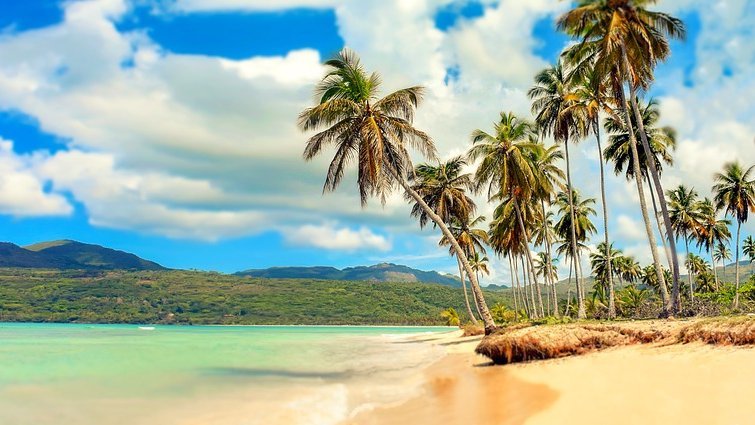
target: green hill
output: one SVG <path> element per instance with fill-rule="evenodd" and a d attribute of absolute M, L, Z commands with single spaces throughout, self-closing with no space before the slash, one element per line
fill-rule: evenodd
<path fill-rule="evenodd" d="M 137 270 L 161 270 L 165 269 L 158 264 L 141 258 L 133 254 L 96 245 L 67 240 L 44 242 L 22 247 L 9 243 L 0 243 L 0 267 L 29 268 L 58 269 L 109 270 L 114 269 Z"/>
<path fill-rule="evenodd" d="M 235 274 L 241 276 L 286 279 L 311 279 L 357 281 L 402 282 L 414 282 L 435 283 L 448 286 L 460 287 L 461 283 L 456 277 L 432 271 L 422 271 L 405 266 L 388 263 L 383 263 L 371 266 L 362 266 L 347 268 L 342 270 L 331 267 L 275 267 L 266 269 L 246 270 Z"/>
<path fill-rule="evenodd" d="M 306 324 L 341 325 L 438 325 L 443 323 L 438 313 L 445 308 L 454 307 L 462 316 L 465 311 L 462 290 L 448 286 L 411 282 L 363 282 L 296 279 L 263 279 L 204 272 L 176 271 L 103 271 L 15 269 L 0 269 L 0 321 L 28 321 L 106 323 L 257 324 L 280 325 Z M 489 305 L 508 301 L 508 296 L 501 291 L 485 291 Z"/>

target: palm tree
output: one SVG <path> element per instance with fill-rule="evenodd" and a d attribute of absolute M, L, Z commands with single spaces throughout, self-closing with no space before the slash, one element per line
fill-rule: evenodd
<path fill-rule="evenodd" d="M 705 293 L 710 293 L 716 291 L 717 284 L 715 281 L 715 276 L 709 272 L 704 272 L 697 275 L 696 282 L 698 292 Z"/>
<path fill-rule="evenodd" d="M 568 249 L 564 252 L 564 246 L 559 247 L 558 252 L 565 255 L 573 261 L 573 267 L 575 271 L 579 269 L 579 265 L 581 261 L 580 251 L 586 250 L 584 243 L 588 238 L 588 236 L 596 231 L 594 224 L 590 220 L 589 215 L 595 215 L 596 213 L 593 207 L 595 200 L 591 198 L 582 200 L 578 191 L 575 189 L 571 191 L 571 200 L 568 192 L 560 192 L 556 198 L 555 204 L 558 209 L 559 217 L 554 227 L 555 232 L 560 238 L 568 243 Z M 577 285 L 577 292 L 581 291 L 581 286 Z"/>
<path fill-rule="evenodd" d="M 412 189 L 421 196 L 424 201 L 449 227 L 464 249 L 464 245 L 459 240 L 459 236 L 464 230 L 464 224 L 476 210 L 476 205 L 467 194 L 473 187 L 470 173 L 461 173 L 466 162 L 462 157 L 456 157 L 438 165 L 424 164 L 418 165 L 409 177 Z M 457 265 L 464 295 L 467 312 L 473 324 L 478 325 L 470 306 L 461 259 L 457 257 Z M 430 218 L 419 203 L 415 202 L 412 207 L 411 216 L 418 218 L 421 229 L 425 226 Z M 441 245 L 449 245 L 445 237 L 441 241 Z M 405 196 L 410 203 L 413 198 L 406 193 Z M 450 251 L 451 256 L 456 256 L 453 247 Z M 458 223 L 455 229 L 452 223 Z"/>
<path fill-rule="evenodd" d="M 611 112 L 609 90 L 605 76 L 600 75 L 591 67 L 585 65 L 584 69 L 579 69 L 574 74 L 576 90 L 575 92 L 578 100 L 574 105 L 578 116 L 587 123 L 584 127 L 593 133 L 596 139 L 599 158 L 601 197 L 603 216 L 604 239 L 603 246 L 605 250 L 604 255 L 608 259 L 607 263 L 608 269 L 606 273 L 608 293 L 609 293 L 608 310 L 609 319 L 616 318 L 615 291 L 613 280 L 613 273 L 611 269 L 613 263 L 610 259 L 610 248 L 608 222 L 608 211 L 605 181 L 604 158 L 600 134 L 600 112 L 605 111 Z"/>
<path fill-rule="evenodd" d="M 755 175 L 755 164 L 746 170 L 737 162 L 725 163 L 723 173 L 716 173 L 713 178 L 716 183 L 713 187 L 715 205 L 717 209 L 722 209 L 737 219 L 737 227 L 735 257 L 735 284 L 736 290 L 734 302 L 734 308 L 738 307 L 739 299 L 739 285 L 740 281 L 739 270 L 739 244 L 741 224 L 747 221 L 750 211 L 755 211 Z"/>
<path fill-rule="evenodd" d="M 494 133 L 490 134 L 482 130 L 475 130 L 471 137 L 473 145 L 467 153 L 471 161 L 479 161 L 479 165 L 475 173 L 475 181 L 479 191 L 486 186 L 488 199 L 501 199 L 509 202 L 513 207 L 517 224 L 521 233 L 521 242 L 526 253 L 524 256 L 527 261 L 530 275 L 534 281 L 534 267 L 529 250 L 529 236 L 523 212 L 522 201 L 531 199 L 544 184 L 542 176 L 529 160 L 531 150 L 537 149 L 539 143 L 531 142 L 537 137 L 532 124 L 517 117 L 511 113 L 501 113 L 499 122 L 494 124 Z M 536 285 L 537 292 L 542 315 L 543 309 L 540 287 Z"/>
<path fill-rule="evenodd" d="M 472 268 L 476 275 L 478 282 L 480 282 L 480 273 L 490 276 L 490 270 L 488 266 L 489 260 L 487 256 L 481 255 L 479 251 L 475 251 L 469 259 L 471 268 Z M 474 228 L 475 232 L 482 231 L 485 236 L 485 241 L 487 241 L 487 233 L 479 229 L 475 229 Z M 482 252 L 485 253 L 484 249 Z"/>
<path fill-rule="evenodd" d="M 639 127 L 642 144 L 647 152 L 650 148 L 644 130 L 636 95 L 638 90 L 648 88 L 652 82 L 654 68 L 658 63 L 666 60 L 670 53 L 668 38 L 684 38 L 685 30 L 682 21 L 665 13 L 647 10 L 646 5 L 653 4 L 653 0 L 579 0 L 576 7 L 559 18 L 557 24 L 559 28 L 579 40 L 583 56 L 590 57 L 598 74 L 611 77 L 614 92 L 617 96 L 617 103 L 623 109 L 628 125 L 631 120 L 630 103 Z M 659 175 L 654 163 L 650 160 L 649 164 L 652 178 L 661 208 L 667 235 L 673 234 Z M 672 257 L 674 290 L 671 308 L 674 312 L 679 309 L 679 288 L 675 241 L 668 237 Z M 636 158 L 636 141 L 633 136 L 632 147 L 634 168 L 639 171 L 639 162 Z M 660 264 L 655 253 L 654 261 L 660 281 Z M 630 92 L 629 103 L 624 92 L 624 83 L 628 84 Z M 639 178 L 637 180 L 641 203 L 644 196 Z M 655 243 L 650 239 L 651 249 L 655 249 Z M 650 233 L 649 219 L 645 228 Z"/>
<path fill-rule="evenodd" d="M 643 180 L 648 180 L 649 186 L 648 172 L 646 164 L 650 162 L 660 163 L 659 156 L 665 163 L 672 164 L 672 158 L 668 155 L 669 147 L 675 146 L 674 132 L 669 129 L 656 129 L 650 126 L 644 127 L 644 131 L 650 131 L 653 143 L 650 149 L 640 151 L 636 142 L 637 138 L 635 128 L 637 128 L 631 115 L 625 114 L 615 114 L 608 117 L 605 122 L 605 128 L 610 133 L 608 146 L 605 151 L 606 158 L 613 161 L 615 165 L 614 170 L 617 175 L 623 172 L 626 165 L 626 179 L 634 179 L 637 187 L 642 215 L 654 263 L 658 281 L 663 282 L 660 286 L 660 293 L 664 307 L 664 314 L 668 313 L 670 305 L 667 288 L 661 271 L 662 269 L 658 256 L 655 239 L 647 209 L 644 191 Z M 645 109 L 645 119 L 650 125 L 658 119 L 657 108 L 652 100 Z M 676 260 L 671 251 L 667 251 L 668 262 L 673 269 Z M 652 199 L 656 200 L 651 186 L 650 191 Z M 652 158 L 648 157 L 647 152 L 652 153 Z M 670 242 L 674 238 L 666 237 Z M 663 235 L 659 224 L 659 231 Z M 667 233 L 667 237 L 674 233 Z M 632 167 L 627 166 L 631 163 Z"/>
<path fill-rule="evenodd" d="M 731 253 L 730 249 L 726 246 L 725 241 L 720 241 L 716 246 L 713 254 L 715 262 L 721 262 L 723 267 L 724 278 L 725 280 L 726 272 L 725 268 L 726 266 L 726 261 L 731 260 Z"/>
<path fill-rule="evenodd" d="M 631 284 L 632 284 L 640 279 L 642 274 L 642 269 L 640 265 L 633 257 L 629 256 L 622 255 L 619 259 L 618 264 L 619 272 L 618 274 L 621 279 Z"/>
<path fill-rule="evenodd" d="M 608 299 L 610 304 L 614 304 L 609 299 L 615 295 L 610 291 L 610 285 L 608 275 L 614 273 L 618 273 L 621 268 L 622 255 L 621 251 L 614 249 L 612 243 L 608 250 L 603 246 L 604 242 L 600 242 L 595 252 L 590 254 L 590 260 L 592 273 L 596 280 L 596 287 L 600 287 L 602 293 L 606 294 L 607 301 Z M 607 250 L 610 253 L 606 255 Z"/>
<path fill-rule="evenodd" d="M 555 301 L 557 298 L 555 284 L 558 280 L 558 261 L 556 258 L 552 258 L 548 252 L 538 252 L 534 261 L 536 274 L 543 277 L 544 282 L 550 286 L 551 294 L 551 301 Z M 551 310 L 555 316 L 558 316 L 558 305 L 556 301 L 553 305 L 555 307 Z"/>
<path fill-rule="evenodd" d="M 749 236 L 743 240 L 743 254 L 749 258 L 749 263 L 755 262 L 755 240 L 753 236 Z"/>
<path fill-rule="evenodd" d="M 446 320 L 446 326 L 460 326 L 460 319 L 458 314 L 452 306 L 447 309 L 442 311 L 440 314 L 441 317 Z"/>
<path fill-rule="evenodd" d="M 631 310 L 635 315 L 649 299 L 650 295 L 647 289 L 640 289 L 633 285 L 631 285 L 618 292 L 618 297 L 623 309 Z"/>
<path fill-rule="evenodd" d="M 697 192 L 692 188 L 688 188 L 683 185 L 679 185 L 678 187 L 667 192 L 670 218 L 675 232 L 675 237 L 681 236 L 685 241 L 686 256 L 690 258 L 689 245 L 690 237 L 699 231 L 705 218 L 702 204 L 697 197 Z M 690 299 L 694 299 L 694 293 L 692 288 L 693 280 L 693 272 L 688 267 L 688 283 L 690 291 Z"/>
<path fill-rule="evenodd" d="M 319 131 L 307 140 L 303 156 L 308 161 L 316 157 L 328 146 L 334 146 L 336 151 L 328 169 L 323 191 L 334 191 L 341 182 L 347 167 L 356 160 L 357 172 L 357 184 L 362 205 L 365 206 L 369 197 L 377 197 L 384 203 L 387 195 L 398 185 L 402 187 L 425 211 L 429 217 L 450 241 L 468 274 L 481 311 L 486 333 L 491 333 L 496 327 L 485 301 L 480 287 L 461 248 L 443 221 L 411 186 L 406 177 L 413 169 L 408 149 L 412 147 L 428 158 L 434 159 L 438 156 L 430 136 L 412 126 L 415 111 L 423 96 L 424 88 L 417 86 L 399 90 L 381 98 L 377 97 L 381 79 L 377 73 L 368 74 L 360 63 L 358 55 L 345 48 L 336 57 L 325 62 L 328 72 L 314 90 L 319 102 L 315 106 L 304 110 L 299 117 L 299 127 L 304 131 Z"/>
<path fill-rule="evenodd" d="M 573 106 L 577 99 L 574 88 L 569 79 L 562 61 L 559 60 L 557 64 L 540 72 L 535 78 L 535 86 L 529 90 L 528 95 L 532 100 L 532 111 L 536 116 L 535 120 L 543 136 L 552 135 L 556 141 L 564 145 L 566 164 L 567 190 L 569 194 L 568 199 L 571 203 L 573 187 L 571 177 L 569 150 L 569 140 L 578 140 L 585 135 L 584 121 L 580 120 Z M 579 263 L 575 264 L 575 274 L 578 304 L 578 318 L 585 318 L 584 293 L 580 279 Z M 573 243 L 572 252 L 577 252 L 575 229 L 571 229 L 571 235 L 568 239 Z M 575 223 L 576 219 L 572 217 L 570 222 Z M 570 210 L 573 211 L 574 207 L 570 204 Z"/>
<path fill-rule="evenodd" d="M 698 229 L 696 237 L 698 242 L 698 248 L 703 247 L 707 250 L 710 256 L 713 272 L 715 287 L 716 291 L 719 286 L 717 273 L 715 249 L 718 244 L 726 250 L 724 243 L 728 243 L 731 237 L 729 227 L 731 223 L 729 219 L 717 219 L 717 212 L 711 200 L 706 198 L 700 203 L 700 209 L 703 216 L 703 221 Z"/>
<path fill-rule="evenodd" d="M 487 234 L 484 230 L 474 227 L 486 221 L 485 216 L 480 216 L 470 221 L 470 216 L 463 217 L 452 217 L 450 222 L 447 224 L 450 231 L 458 244 L 462 249 L 468 261 L 475 254 L 479 252 L 485 253 L 484 245 L 489 243 Z M 457 257 L 457 263 L 464 293 L 467 310 L 473 324 L 477 324 L 476 319 L 471 310 L 466 292 L 465 274 L 463 268 L 461 260 L 456 254 L 456 252 L 448 239 L 443 235 L 439 242 L 439 246 L 449 246 L 449 255 Z M 475 294 L 473 290 L 472 295 L 478 314 L 481 314 Z M 479 275 L 475 274 L 476 279 Z"/>
<path fill-rule="evenodd" d="M 420 195 L 424 201 L 445 223 L 449 223 L 454 217 L 469 217 L 473 215 L 476 209 L 475 203 L 467 193 L 473 190 L 472 176 L 468 173 L 462 173 L 463 169 L 467 164 L 465 159 L 459 156 L 437 165 L 425 164 L 418 165 L 409 177 L 409 181 L 412 185 L 412 189 Z M 425 227 L 429 219 L 427 212 L 422 208 L 420 204 L 415 202 L 412 208 L 411 215 L 419 220 L 420 227 Z M 409 195 L 405 194 L 406 199 L 410 202 L 414 199 Z"/>

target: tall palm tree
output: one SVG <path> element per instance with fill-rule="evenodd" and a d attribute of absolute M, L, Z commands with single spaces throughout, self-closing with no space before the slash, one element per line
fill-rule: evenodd
<path fill-rule="evenodd" d="M 623 108 L 627 122 L 631 121 L 630 104 L 638 124 L 642 144 L 647 152 L 651 150 L 645 134 L 636 95 L 638 90 L 647 89 L 654 79 L 654 68 L 660 62 L 665 61 L 670 54 L 669 38 L 685 38 L 685 29 L 682 21 L 668 14 L 646 9 L 654 0 L 579 0 L 576 7 L 558 18 L 557 26 L 568 34 L 581 40 L 580 44 L 583 55 L 592 57 L 597 73 L 611 77 L 613 90 L 617 95 L 618 105 Z M 680 300 L 679 296 L 678 267 L 675 242 L 671 236 L 673 232 L 664 197 L 664 193 L 655 164 L 651 161 L 649 167 L 661 210 L 672 256 L 674 290 L 671 308 L 673 312 L 678 310 Z M 663 277 L 655 254 L 654 259 L 659 279 Z M 623 90 L 625 82 L 629 88 L 629 102 Z M 640 165 L 635 158 L 634 165 L 638 171 Z M 631 145 L 636 151 L 636 139 Z M 638 190 L 642 192 L 640 183 L 638 178 Z M 655 245 L 651 239 L 651 249 Z"/>
<path fill-rule="evenodd" d="M 476 209 L 475 203 L 467 194 L 473 187 L 471 174 L 462 172 L 466 162 L 462 157 L 455 157 L 443 163 L 434 164 L 421 164 L 415 167 L 414 173 L 409 176 L 409 181 L 413 190 L 422 197 L 424 201 L 450 228 L 458 240 L 464 226 Z M 456 258 L 467 311 L 472 323 L 477 326 L 477 321 L 471 310 L 461 258 Z M 429 216 L 419 203 L 414 202 L 411 212 L 412 216 L 418 218 L 421 229 L 427 225 Z M 413 198 L 406 192 L 405 197 L 410 203 Z M 441 245 L 449 245 L 445 237 L 441 241 Z M 456 256 L 453 247 L 450 251 L 451 256 Z M 455 230 L 452 222 L 458 223 Z M 433 227 L 438 226 L 433 223 Z"/>
<path fill-rule="evenodd" d="M 743 254 L 748 257 L 750 263 L 755 262 L 755 239 L 753 236 L 749 236 L 743 240 Z"/>
<path fill-rule="evenodd" d="M 642 274 L 642 269 L 640 265 L 633 257 L 629 256 L 622 255 L 619 259 L 619 275 L 621 279 L 631 284 L 639 280 Z"/>
<path fill-rule="evenodd" d="M 726 266 L 726 261 L 731 260 L 731 251 L 727 246 L 728 242 L 720 241 L 716 246 L 713 254 L 715 262 L 721 262 L 723 268 L 724 278 L 725 280 L 726 272 L 725 268 Z"/>
<path fill-rule="evenodd" d="M 557 299 L 555 287 L 555 284 L 558 280 L 558 259 L 552 258 L 548 252 L 538 252 L 534 261 L 536 274 L 543 277 L 544 282 L 550 286 L 551 294 L 551 303 Z M 554 302 L 552 311 L 555 316 L 558 316 L 558 304 Z"/>
<path fill-rule="evenodd" d="M 612 160 L 615 165 L 614 170 L 616 174 L 622 173 L 625 166 L 627 179 L 634 178 L 639 196 L 640 206 L 653 260 L 655 266 L 652 270 L 657 273 L 656 279 L 660 282 L 660 291 L 665 315 L 672 307 L 668 294 L 656 246 L 656 242 L 647 208 L 643 180 L 647 180 L 649 184 L 647 163 L 652 162 L 660 163 L 660 158 L 670 164 L 672 160 L 668 152 L 668 147 L 675 147 L 675 140 L 674 133 L 668 129 L 656 129 L 650 126 L 644 127 L 644 131 L 652 132 L 651 140 L 654 142 L 650 149 L 640 149 L 636 142 L 637 138 L 632 116 L 627 114 L 613 114 L 606 118 L 605 127 L 610 135 L 605 153 L 608 160 Z M 645 119 L 650 123 L 656 122 L 658 116 L 653 100 L 645 108 Z M 673 268 L 675 260 L 673 252 L 669 251 L 667 255 L 671 267 Z M 652 188 L 650 188 L 651 197 L 655 199 Z M 647 156 L 650 152 L 652 157 Z M 633 164 L 630 169 L 629 163 Z M 670 240 L 674 238 L 665 238 Z"/>
<path fill-rule="evenodd" d="M 538 148 L 538 143 L 531 141 L 537 138 L 533 124 L 523 120 L 510 113 L 501 113 L 499 121 L 494 124 L 494 133 L 490 134 L 482 130 L 475 130 L 471 137 L 473 145 L 467 153 L 471 161 L 480 161 L 474 177 L 479 191 L 486 187 L 488 199 L 500 199 L 508 201 L 513 207 L 516 220 L 522 236 L 521 242 L 526 252 L 525 257 L 533 283 L 534 281 L 534 267 L 528 246 L 530 241 L 529 234 L 523 212 L 522 202 L 529 202 L 543 185 L 542 176 L 530 161 L 530 151 Z M 535 285 L 538 292 L 541 315 L 543 310 L 539 284 Z"/>
<path fill-rule="evenodd" d="M 566 162 L 567 191 L 572 192 L 573 188 L 571 177 L 569 147 L 569 140 L 577 141 L 585 135 L 584 121 L 580 120 L 576 111 L 573 107 L 577 100 L 575 90 L 562 61 L 560 59 L 555 66 L 543 70 L 535 78 L 535 85 L 528 91 L 528 95 L 532 100 L 532 111 L 536 116 L 535 120 L 543 136 L 552 136 L 559 143 L 563 143 Z M 578 310 L 578 318 L 585 318 L 584 293 L 580 279 L 580 269 L 578 261 L 575 266 L 575 276 L 577 288 Z M 572 252 L 577 252 L 575 229 L 571 229 L 571 235 L 568 239 L 573 243 Z M 573 197 L 569 194 L 568 199 L 570 203 Z M 572 217 L 570 222 L 575 223 L 576 219 Z M 573 205 L 569 209 L 573 211 Z"/>
<path fill-rule="evenodd" d="M 675 237 L 681 236 L 685 243 L 685 252 L 687 257 L 690 258 L 689 245 L 690 238 L 697 232 L 699 232 L 705 218 L 702 204 L 694 188 L 688 188 L 682 184 L 676 188 L 667 192 L 670 219 L 675 233 Z M 690 294 L 690 299 L 694 299 L 693 284 L 693 272 L 688 267 L 687 271 Z"/>
<path fill-rule="evenodd" d="M 700 209 L 703 216 L 703 221 L 698 229 L 696 236 L 698 243 L 698 248 L 703 247 L 707 250 L 710 256 L 713 272 L 714 282 L 714 286 L 717 291 L 719 286 L 716 263 L 715 249 L 718 244 L 726 250 L 724 243 L 728 243 L 731 238 L 731 234 L 729 228 L 731 221 L 725 218 L 721 219 L 717 219 L 717 211 L 709 198 L 705 198 L 700 205 Z"/>
<path fill-rule="evenodd" d="M 735 246 L 735 283 L 736 291 L 734 302 L 734 308 L 738 307 L 739 301 L 739 286 L 740 282 L 739 269 L 739 248 L 741 225 L 748 220 L 750 210 L 755 212 L 755 164 L 745 170 L 738 162 L 726 163 L 723 172 L 714 174 L 715 184 L 713 188 L 715 206 L 719 209 L 723 209 L 737 220 L 737 230 Z"/>
<path fill-rule="evenodd" d="M 613 263 L 610 259 L 611 252 L 609 239 L 608 216 L 608 211 L 605 181 L 604 158 L 600 132 L 600 113 L 606 111 L 612 113 L 610 94 L 606 76 L 601 75 L 588 65 L 574 73 L 577 101 L 573 106 L 576 110 L 577 116 L 586 122 L 585 128 L 590 130 L 595 137 L 599 156 L 599 164 L 604 236 L 603 246 L 605 250 L 604 254 L 608 260 L 607 263 L 608 269 L 606 273 L 608 293 L 609 297 L 608 304 L 608 314 L 610 319 L 616 318 L 615 291 L 613 280 L 613 273 L 611 269 Z"/>
<path fill-rule="evenodd" d="M 594 233 L 596 229 L 589 217 L 596 214 L 593 206 L 595 202 L 594 198 L 581 199 L 578 191 L 574 189 L 569 192 L 561 192 L 557 195 L 555 203 L 558 209 L 559 217 L 554 227 L 556 234 L 569 245 L 568 251 L 564 252 L 564 246 L 560 247 L 559 254 L 564 254 L 573 261 L 573 269 L 578 271 L 581 260 L 580 252 L 585 249 L 584 243 L 588 238 L 589 235 Z M 577 292 L 581 288 L 577 286 Z"/>
<path fill-rule="evenodd" d="M 378 97 L 380 78 L 377 73 L 368 73 L 361 64 L 357 55 L 345 48 L 334 58 L 326 61 L 327 73 L 315 89 L 318 104 L 304 110 L 299 116 L 299 127 L 304 131 L 318 131 L 307 140 L 303 155 L 306 161 L 319 156 L 325 147 L 334 146 L 336 151 L 328 169 L 323 192 L 335 190 L 341 182 L 348 166 L 356 161 L 357 173 L 357 184 L 362 205 L 366 205 L 368 198 L 377 197 L 384 203 L 387 196 L 396 186 L 400 186 L 424 209 L 428 216 L 450 241 L 468 274 L 481 311 L 486 333 L 492 333 L 496 328 L 480 287 L 461 248 L 443 221 L 411 186 L 406 177 L 413 169 L 408 149 L 413 147 L 426 157 L 433 160 L 438 156 L 430 136 L 412 126 L 415 111 L 423 96 L 424 89 L 418 86 L 401 89 L 382 98 Z"/>

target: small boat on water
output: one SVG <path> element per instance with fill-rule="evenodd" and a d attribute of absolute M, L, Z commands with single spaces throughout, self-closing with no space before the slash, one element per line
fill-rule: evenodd
<path fill-rule="evenodd" d="M 149 326 L 139 326 L 138 329 L 141 330 L 147 330 L 152 331 L 150 330 L 155 330 L 155 327 Z"/>

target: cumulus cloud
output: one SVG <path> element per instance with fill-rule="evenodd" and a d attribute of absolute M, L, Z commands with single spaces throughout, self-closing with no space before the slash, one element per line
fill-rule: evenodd
<path fill-rule="evenodd" d="M 42 216 L 63 216 L 68 215 L 72 212 L 73 208 L 63 196 L 45 191 L 45 181 L 35 175 L 31 166 L 31 158 L 17 155 L 13 152 L 13 143 L 0 138 L 0 213 L 19 217 Z"/>
<path fill-rule="evenodd" d="M 347 251 L 366 250 L 372 250 L 387 251 L 391 249 L 391 242 L 384 236 L 373 233 L 369 228 L 363 226 L 356 229 L 341 227 L 332 222 L 319 225 L 309 224 L 297 227 L 283 227 L 282 232 L 286 242 L 292 245 L 319 248 L 330 250 L 343 250 Z"/>

